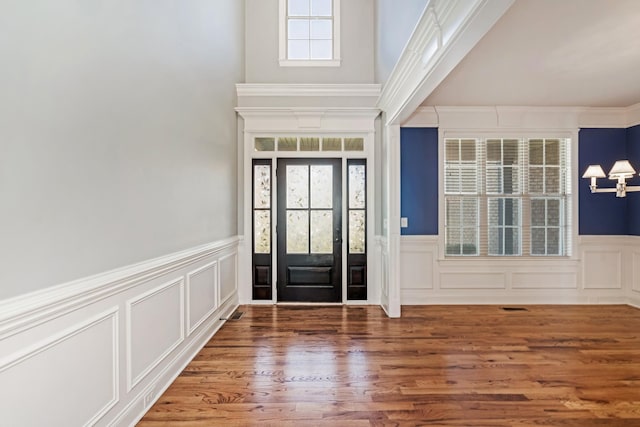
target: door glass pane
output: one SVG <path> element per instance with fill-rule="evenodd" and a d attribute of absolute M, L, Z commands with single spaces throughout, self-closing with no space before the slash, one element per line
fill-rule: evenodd
<path fill-rule="evenodd" d="M 365 210 L 356 210 L 354 211 L 349 211 L 349 253 L 365 253 Z"/>
<path fill-rule="evenodd" d="M 332 208 L 333 196 L 333 166 L 329 165 L 313 165 L 311 168 L 311 208 Z"/>
<path fill-rule="evenodd" d="M 287 173 L 287 208 L 308 208 L 309 204 L 309 167 L 306 165 L 287 165 L 286 175 Z"/>
<path fill-rule="evenodd" d="M 348 173 L 349 175 L 348 179 L 349 193 L 349 209 L 365 209 L 365 165 L 350 165 Z"/>
<path fill-rule="evenodd" d="M 254 212 L 254 253 L 270 253 L 270 243 L 271 239 L 270 232 L 271 228 L 270 223 L 270 210 L 258 210 Z"/>
<path fill-rule="evenodd" d="M 270 193 L 271 185 L 270 181 L 271 177 L 271 169 L 270 165 L 254 165 L 254 208 L 260 209 L 261 208 L 269 208 L 271 195 Z"/>
<path fill-rule="evenodd" d="M 309 212 L 305 210 L 306 211 L 289 210 L 287 213 L 287 225 L 286 250 L 288 254 L 307 254 L 309 246 Z"/>
<path fill-rule="evenodd" d="M 318 253 L 329 254 L 333 252 L 333 212 L 330 210 L 323 210 L 319 211 L 311 211 L 311 253 Z"/>

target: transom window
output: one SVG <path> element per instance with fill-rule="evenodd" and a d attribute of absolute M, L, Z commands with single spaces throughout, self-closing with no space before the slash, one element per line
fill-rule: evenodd
<path fill-rule="evenodd" d="M 340 4 L 339 0 L 280 0 L 280 65 L 285 66 L 316 66 L 320 65 L 331 66 L 338 66 L 340 61 L 339 48 L 339 14 Z"/>
<path fill-rule="evenodd" d="M 445 255 L 450 256 L 570 256 L 570 182 L 569 159 L 570 140 L 561 138 L 513 139 L 505 138 L 477 139 L 450 139 L 445 140 L 444 190 L 445 196 Z"/>

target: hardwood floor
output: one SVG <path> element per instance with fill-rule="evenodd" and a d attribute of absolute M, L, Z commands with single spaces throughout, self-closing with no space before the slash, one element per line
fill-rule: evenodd
<path fill-rule="evenodd" d="M 402 319 L 388 319 L 379 307 L 344 307 L 242 306 L 243 318 L 227 322 L 138 424 L 142 426 L 417 426 L 640 426 L 640 310 L 625 306 L 526 306 L 527 311 L 507 311 L 498 306 L 404 306 Z"/>

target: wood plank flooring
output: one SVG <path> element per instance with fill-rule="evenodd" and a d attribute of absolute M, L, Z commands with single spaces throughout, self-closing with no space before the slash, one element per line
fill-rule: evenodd
<path fill-rule="evenodd" d="M 346 307 L 242 306 L 239 310 L 245 313 L 240 320 L 227 322 L 143 418 L 138 426 L 419 426 L 640 426 L 640 310 L 626 306 L 526 306 L 527 311 L 505 311 L 501 306 L 403 306 L 402 319 L 388 319 L 379 307 Z"/>

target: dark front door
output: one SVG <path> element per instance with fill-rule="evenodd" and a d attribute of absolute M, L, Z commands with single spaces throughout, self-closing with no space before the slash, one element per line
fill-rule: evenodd
<path fill-rule="evenodd" d="M 342 250 L 341 197 L 342 199 L 341 159 L 278 159 L 277 170 L 277 206 L 278 212 L 277 241 L 278 272 L 277 281 L 278 301 L 287 302 L 340 302 L 342 298 L 341 278 Z"/>

